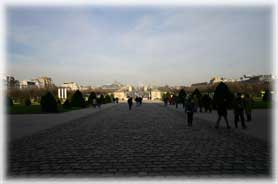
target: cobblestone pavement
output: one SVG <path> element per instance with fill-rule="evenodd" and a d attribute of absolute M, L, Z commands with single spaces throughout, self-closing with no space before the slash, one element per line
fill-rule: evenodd
<path fill-rule="evenodd" d="M 107 109 L 96 114 L 54 127 L 9 143 L 8 148 L 8 166 L 7 173 L 8 177 L 72 177 L 78 177 L 141 176 L 193 176 L 252 177 L 271 177 L 270 152 L 269 147 L 263 142 L 255 138 L 248 137 L 247 135 L 238 133 L 235 129 L 216 129 L 202 125 L 204 120 L 195 119 L 191 128 L 186 126 L 184 114 L 170 110 L 157 104 L 144 104 L 129 111 L 126 104 L 119 104 L 111 108 Z"/>
<path fill-rule="evenodd" d="M 25 136 L 31 135 L 39 131 L 53 127 L 66 122 L 72 121 L 76 119 L 90 115 L 106 109 L 107 108 L 109 108 L 115 104 L 109 103 L 111 104 L 105 104 L 100 107 L 102 108 L 95 108 L 89 107 L 82 109 L 61 113 L 57 113 L 37 114 L 8 114 L 7 117 L 8 124 L 7 128 L 8 132 L 8 140 L 14 141 L 13 140 L 19 139 Z"/>
<path fill-rule="evenodd" d="M 262 140 L 266 142 L 271 142 L 272 136 L 273 133 L 271 129 L 273 128 L 272 119 L 272 110 L 274 109 L 253 109 L 252 112 L 252 121 L 248 122 L 249 121 L 245 121 L 245 123 L 247 127 L 247 129 L 242 129 L 241 123 L 239 120 L 238 125 L 239 125 L 237 131 Z M 212 113 L 206 112 L 195 112 L 193 117 L 201 119 L 199 120 L 204 120 L 207 124 L 214 127 L 215 126 L 218 115 L 216 110 L 213 110 Z M 234 111 L 232 110 L 228 110 L 228 114 L 227 115 L 228 121 L 231 127 L 235 128 L 234 123 Z M 173 105 L 168 105 L 167 108 L 177 111 L 181 113 L 184 113 L 184 109 L 183 109 L 181 104 L 180 103 L 178 108 L 177 108 Z M 220 126 L 226 126 L 226 124 L 223 118 L 222 119 L 220 123 Z M 164 104 L 160 104 L 163 105 L 164 107 Z"/>

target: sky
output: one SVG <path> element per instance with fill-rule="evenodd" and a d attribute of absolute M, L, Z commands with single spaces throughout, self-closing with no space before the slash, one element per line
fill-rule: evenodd
<path fill-rule="evenodd" d="M 61 7 L 31 7 L 9 6 L 7 10 L 6 18 L 7 46 L 7 75 L 11 75 L 19 80 L 30 79 L 42 76 L 49 76 L 57 86 L 65 82 L 74 81 L 81 85 L 96 85 L 109 84 L 116 80 L 126 84 L 139 85 L 143 84 L 164 85 L 187 85 L 200 82 L 208 82 L 212 77 L 217 76 L 228 78 L 238 78 L 246 74 L 254 75 L 259 74 L 271 74 L 272 36 L 272 12 L 271 7 L 262 6 L 254 7 L 243 7 L 181 6 L 177 7 L 173 6 L 83 6 Z"/>

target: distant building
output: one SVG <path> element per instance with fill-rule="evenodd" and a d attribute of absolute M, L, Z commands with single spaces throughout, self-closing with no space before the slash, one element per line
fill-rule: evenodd
<path fill-rule="evenodd" d="M 232 79 L 224 79 L 223 82 L 236 82 L 238 80 Z"/>
<path fill-rule="evenodd" d="M 37 88 L 36 83 L 34 81 L 28 80 L 24 80 L 20 81 L 20 89 L 35 88 Z"/>
<path fill-rule="evenodd" d="M 119 99 L 120 100 L 127 100 L 129 96 L 134 98 L 136 97 L 140 97 L 150 99 L 151 96 L 153 96 L 152 100 L 153 99 L 159 99 L 161 98 L 161 94 L 159 90 L 152 90 L 151 88 L 141 87 L 136 88 L 130 85 L 125 85 L 127 86 L 124 86 L 113 93 L 114 97 Z"/>
<path fill-rule="evenodd" d="M 148 86 L 144 86 L 143 89 L 146 93 L 149 89 Z"/>
<path fill-rule="evenodd" d="M 58 98 L 64 101 L 65 100 L 67 99 L 67 92 L 69 89 L 70 88 L 63 87 L 59 87 L 58 90 Z"/>
<path fill-rule="evenodd" d="M 114 97 L 114 98 L 118 98 L 120 100 L 127 100 L 127 99 L 126 95 L 124 91 L 117 91 L 113 93 Z"/>
<path fill-rule="evenodd" d="M 236 80 L 234 79 L 229 79 L 221 77 L 214 77 L 210 80 L 209 84 L 211 84 L 223 82 L 236 82 Z"/>
<path fill-rule="evenodd" d="M 3 85 L 8 89 L 15 88 L 19 88 L 20 86 L 20 84 L 18 80 L 14 80 L 16 79 L 12 76 L 5 76 L 7 77 L 3 79 Z"/>
<path fill-rule="evenodd" d="M 152 89 L 154 90 L 151 90 L 151 100 L 158 100 L 162 99 L 162 92 L 156 89 Z"/>
<path fill-rule="evenodd" d="M 49 77 L 39 77 L 37 78 L 32 80 L 34 83 L 35 81 L 35 83 L 38 88 L 49 88 L 53 86 L 54 84 L 52 83 L 52 79 Z"/>
<path fill-rule="evenodd" d="M 127 96 L 131 95 L 130 94 L 129 90 L 129 86 L 123 86 L 123 87 L 119 89 L 113 93 L 114 97 L 114 98 L 118 98 L 120 100 L 127 100 Z"/>
<path fill-rule="evenodd" d="M 79 86 L 79 90 L 82 91 L 90 90 L 93 89 L 89 86 Z"/>
<path fill-rule="evenodd" d="M 128 91 L 131 92 L 133 88 L 131 88 L 133 87 L 129 85 L 128 87 Z"/>
<path fill-rule="evenodd" d="M 213 77 L 210 81 L 209 83 L 212 84 L 222 82 L 224 81 L 224 78 L 222 77 Z"/>
<path fill-rule="evenodd" d="M 273 79 L 272 75 L 261 75 L 259 79 L 260 81 L 271 82 L 273 81 Z"/>
<path fill-rule="evenodd" d="M 184 87 L 182 86 L 173 86 L 173 88 L 177 90 L 180 90 Z"/>
<path fill-rule="evenodd" d="M 93 90 L 97 89 L 99 87 L 95 86 L 89 86 L 90 89 Z"/>
<path fill-rule="evenodd" d="M 272 75 L 256 75 L 250 76 L 244 75 L 244 78 L 241 79 L 243 79 L 242 82 L 252 83 L 261 82 L 272 82 L 273 78 L 272 79 Z"/>
<path fill-rule="evenodd" d="M 195 83 L 190 86 L 192 87 L 194 87 L 205 86 L 209 84 L 207 82 L 203 82 L 201 83 Z"/>
<path fill-rule="evenodd" d="M 123 87 L 124 85 L 116 81 L 113 82 L 115 83 L 103 85 L 99 88 L 110 90 L 117 90 Z"/>
<path fill-rule="evenodd" d="M 80 87 L 77 83 L 73 82 L 65 82 L 65 83 L 60 86 L 66 88 L 67 88 L 74 91 L 77 90 L 81 89 L 80 88 Z"/>

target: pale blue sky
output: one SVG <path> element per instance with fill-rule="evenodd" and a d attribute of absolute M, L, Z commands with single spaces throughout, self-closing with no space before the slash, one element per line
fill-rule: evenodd
<path fill-rule="evenodd" d="M 271 57 L 272 13 L 270 7 L 251 7 L 247 8 L 233 7 L 155 7 L 139 6 L 135 7 L 103 6 L 93 7 L 7 7 L 7 38 L 8 74 L 15 76 L 19 80 L 34 78 L 40 76 L 50 76 L 57 85 L 67 81 L 74 81 L 84 85 L 99 85 L 113 82 L 115 80 L 132 84 L 179 85 L 189 85 L 193 83 L 207 81 L 214 76 L 221 76 L 229 78 L 238 78 L 245 74 L 271 74 Z"/>

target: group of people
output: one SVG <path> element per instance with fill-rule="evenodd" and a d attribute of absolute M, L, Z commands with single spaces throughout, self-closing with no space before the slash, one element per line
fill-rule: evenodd
<path fill-rule="evenodd" d="M 140 106 L 142 104 L 143 98 L 141 97 L 136 96 L 135 101 L 137 106 Z M 129 110 L 133 109 L 132 108 L 133 102 L 133 98 L 132 97 L 128 97 L 127 103 L 128 103 Z"/>
<path fill-rule="evenodd" d="M 143 98 L 141 97 L 137 97 L 136 95 L 135 101 L 137 105 L 138 106 L 142 104 L 142 102 Z"/>
<path fill-rule="evenodd" d="M 243 95 L 240 93 L 238 93 L 236 97 L 234 99 L 232 103 L 232 105 L 234 113 L 234 120 L 235 128 L 238 128 L 238 123 L 239 119 L 241 121 L 241 125 L 243 129 L 246 129 L 247 127 L 245 123 L 245 118 L 244 114 L 246 114 L 246 119 L 247 121 L 251 121 L 252 120 L 251 116 L 252 106 L 253 101 L 248 94 L 244 95 L 244 98 Z M 227 111 L 228 107 L 227 102 L 226 104 L 225 101 L 223 103 L 219 103 L 216 108 L 217 109 L 218 117 L 215 127 L 215 128 L 219 128 L 219 124 L 222 117 L 223 117 L 226 123 L 226 127 L 229 129 L 231 128 L 228 121 L 227 116 Z"/>
<path fill-rule="evenodd" d="M 223 116 L 226 123 L 226 127 L 229 129 L 231 128 L 229 124 L 227 116 L 228 114 L 228 106 L 232 107 L 234 114 L 234 120 L 235 128 L 238 128 L 238 122 L 241 121 L 241 125 L 243 129 L 247 129 L 245 122 L 245 113 L 246 115 L 246 120 L 251 122 L 251 117 L 252 105 L 253 101 L 248 94 L 242 95 L 241 93 L 237 93 L 236 97 L 233 98 L 232 103 L 224 99 L 215 103 L 213 99 L 207 94 L 206 94 L 199 98 L 193 95 L 188 96 L 182 100 L 174 97 L 174 103 L 178 109 L 178 104 L 182 104 L 184 109 L 187 116 L 187 122 L 189 127 L 192 127 L 193 120 L 193 116 L 194 112 L 197 112 L 199 107 L 199 112 L 203 112 L 203 107 L 205 112 L 212 112 L 213 105 L 217 111 L 218 117 L 216 123 L 215 128 L 219 128 L 219 124 Z M 127 103 L 130 111 L 133 105 L 133 97 L 128 97 Z M 142 104 L 142 97 L 138 97 L 134 98 L 137 105 L 138 106 Z M 167 106 L 171 99 L 163 98 L 165 106 Z"/>
<path fill-rule="evenodd" d="M 214 105 L 216 110 L 218 114 L 218 118 L 216 122 L 215 128 L 219 128 L 219 124 L 222 117 L 223 117 L 226 123 L 227 129 L 231 128 L 228 121 L 227 116 L 227 112 L 229 105 L 225 100 L 219 103 L 213 103 L 213 101 L 211 97 L 207 94 L 203 95 L 201 99 L 200 97 L 199 99 L 192 95 L 186 98 L 182 102 L 175 99 L 175 104 L 177 109 L 179 105 L 177 104 L 182 103 L 186 113 L 188 126 L 192 126 L 194 112 L 197 112 L 199 107 L 199 112 L 203 112 L 203 107 L 205 112 L 212 112 L 212 109 Z M 251 121 L 252 102 L 253 102 L 249 95 L 245 93 L 244 98 L 241 93 L 238 93 L 234 99 L 232 101 L 232 108 L 234 112 L 234 120 L 235 128 L 238 128 L 238 122 L 241 121 L 241 125 L 243 129 L 247 129 L 245 122 L 245 116 L 246 114 L 246 119 L 247 121 Z M 164 105 L 167 106 L 169 101 L 169 99 L 165 98 L 164 99 Z"/>
<path fill-rule="evenodd" d="M 93 98 L 92 101 L 92 105 L 94 108 L 99 107 L 97 108 L 101 108 L 102 103 L 100 99 L 98 98 Z"/>
<path fill-rule="evenodd" d="M 207 94 L 206 94 L 199 98 L 196 96 L 191 96 L 190 101 L 191 99 L 194 103 L 194 112 L 197 112 L 199 107 L 199 112 L 203 112 L 203 108 L 205 112 L 212 112 L 213 102 L 212 98 Z M 182 101 L 179 96 L 173 95 L 172 97 L 168 98 L 167 97 L 163 99 L 165 107 L 166 106 L 169 104 L 171 105 L 175 105 L 176 108 L 178 108 L 179 104 L 182 104 L 183 108 L 185 108 L 186 103 L 188 99 L 184 98 Z"/>
<path fill-rule="evenodd" d="M 113 103 L 117 103 L 118 105 L 119 99 L 117 98 L 113 98 Z"/>

